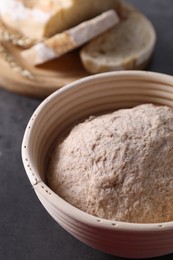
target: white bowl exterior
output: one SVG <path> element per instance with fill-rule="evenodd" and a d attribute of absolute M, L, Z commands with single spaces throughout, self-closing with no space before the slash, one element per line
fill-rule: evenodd
<path fill-rule="evenodd" d="M 138 71 L 123 71 L 121 72 L 116 72 L 100 74 L 85 78 L 77 81 L 57 91 L 42 102 L 31 118 L 26 129 L 22 145 L 22 157 L 27 174 L 34 189 L 39 199 L 51 216 L 62 226 L 75 237 L 87 244 L 99 250 L 118 256 L 124 257 L 139 258 L 159 256 L 173 252 L 173 222 L 150 224 L 132 224 L 120 222 L 113 222 L 108 220 L 100 219 L 83 212 L 67 203 L 56 194 L 46 185 L 45 170 L 50 152 L 55 139 L 73 123 L 87 116 L 98 113 L 102 113 L 120 108 L 131 107 L 143 103 L 152 103 L 171 106 L 173 107 L 173 77 L 157 73 Z"/>

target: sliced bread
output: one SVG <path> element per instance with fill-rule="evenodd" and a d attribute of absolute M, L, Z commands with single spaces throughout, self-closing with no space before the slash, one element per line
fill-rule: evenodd
<path fill-rule="evenodd" d="M 92 18 L 110 9 L 121 10 L 121 0 L 81 0 L 27 0 L 6 0 L 4 1 L 0 1 L 0 15 L 2 20 L 5 25 L 14 30 L 24 35 L 33 39 L 38 39 L 38 40 L 49 37 L 75 26 L 84 21 Z"/>
<path fill-rule="evenodd" d="M 88 41 L 109 29 L 119 22 L 119 18 L 114 10 L 110 10 L 90 20 L 84 22 L 75 27 L 72 28 L 62 33 L 56 35 L 42 42 L 35 45 L 28 49 L 21 52 L 22 57 L 29 63 L 32 65 L 36 65 L 41 64 L 52 59 L 59 57 L 68 52 L 82 45 Z"/>
<path fill-rule="evenodd" d="M 154 48 L 155 44 L 156 36 L 154 28 L 150 21 L 141 13 L 133 9 L 129 9 L 126 14 L 126 18 L 121 20 L 118 24 L 109 30 L 88 43 L 81 49 L 80 54 L 81 59 L 84 66 L 87 71 L 93 74 L 98 73 L 109 71 L 130 69 L 144 69 L 150 58 Z"/>

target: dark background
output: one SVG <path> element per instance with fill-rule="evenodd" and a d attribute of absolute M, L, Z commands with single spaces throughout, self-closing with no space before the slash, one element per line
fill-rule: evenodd
<path fill-rule="evenodd" d="M 95 250 L 85 245 L 74 238 L 60 227 L 49 215 L 38 200 L 30 184 L 25 172 L 21 159 L 21 144 L 25 128 L 28 121 L 37 106 L 40 104 L 41 100 L 25 97 L 0 89 L 0 260 L 71 260 L 112 260 L 121 258 L 111 256 Z M 153 23 L 156 29 L 157 35 L 157 42 L 151 65 L 146 69 L 173 75 L 173 0 L 134 0 L 129 2 L 135 4 Z M 166 259 L 173 259 L 173 254 L 166 256 Z M 163 257 L 159 257 L 158 259 L 163 259 Z"/>

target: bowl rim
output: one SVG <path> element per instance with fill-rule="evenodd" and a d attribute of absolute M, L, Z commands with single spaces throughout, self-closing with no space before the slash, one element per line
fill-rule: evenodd
<path fill-rule="evenodd" d="M 75 207 L 63 199 L 49 188 L 46 183 L 41 180 L 36 179 L 31 176 L 31 173 L 28 168 L 28 161 L 24 158 L 29 157 L 29 149 L 26 145 L 29 141 L 32 130 L 32 128 L 40 113 L 44 112 L 44 109 L 56 96 L 66 92 L 72 88 L 77 88 L 78 86 L 87 82 L 92 82 L 97 80 L 110 79 L 116 77 L 127 79 L 135 77 L 138 77 L 138 79 L 152 79 L 156 82 L 160 83 L 161 82 L 173 87 L 173 77 L 167 74 L 156 72 L 146 71 L 132 70 L 134 71 L 128 70 L 130 71 L 121 71 L 107 72 L 94 75 L 91 75 L 75 81 L 59 89 L 54 92 L 41 102 L 39 106 L 36 108 L 27 125 L 25 131 L 23 138 L 21 150 L 22 159 L 24 167 L 32 186 L 38 196 L 41 196 L 49 201 L 54 206 L 60 211 L 76 221 L 83 223 L 90 226 L 105 229 L 124 231 L 145 232 L 157 232 L 163 230 L 173 230 L 173 221 L 168 222 L 150 223 L 133 223 L 118 221 L 114 221 L 97 217 L 89 214 Z M 30 164 L 33 163 L 30 157 Z"/>

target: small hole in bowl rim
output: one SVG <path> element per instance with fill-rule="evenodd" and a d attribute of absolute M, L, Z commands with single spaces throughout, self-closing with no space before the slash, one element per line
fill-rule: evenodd
<path fill-rule="evenodd" d="M 105 219 L 97 219 L 95 220 L 99 223 L 104 223 Z M 114 227 L 118 226 L 118 223 L 114 222 L 111 222 L 111 225 Z"/>
<path fill-rule="evenodd" d="M 164 228 L 164 224 L 158 224 L 158 228 Z"/>
<path fill-rule="evenodd" d="M 137 225 L 145 225 L 143 226 L 147 225 L 145 226 L 150 225 L 155 225 L 155 227 L 160 229 L 164 229 L 165 227 L 164 223 L 158 224 L 160 223 L 135 223 L 121 222 L 121 221 L 117 223 L 118 222 L 113 222 L 109 220 L 105 219 L 101 219 L 97 218 L 96 221 L 96 222 L 101 224 L 101 223 L 103 224 L 108 221 L 110 226 L 114 227 L 118 227 L 120 223 L 121 224 Z M 173 222 L 165 222 L 168 223 L 173 223 Z"/>
<path fill-rule="evenodd" d="M 118 223 L 114 222 L 111 223 L 113 227 L 119 226 L 118 225 Z"/>

